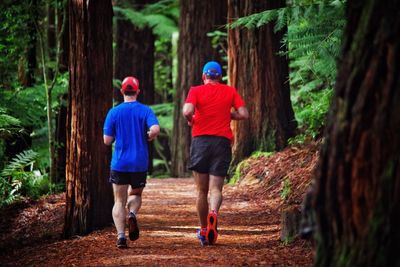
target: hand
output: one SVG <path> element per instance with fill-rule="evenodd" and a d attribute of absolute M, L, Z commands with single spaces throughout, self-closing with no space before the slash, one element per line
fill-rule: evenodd
<path fill-rule="evenodd" d="M 151 141 L 155 139 L 156 135 L 157 134 L 154 134 L 150 129 L 147 133 L 148 137 L 148 141 Z"/>
<path fill-rule="evenodd" d="M 195 117 L 194 115 L 193 115 L 190 120 L 187 121 L 188 126 L 192 127 L 194 123 Z"/>

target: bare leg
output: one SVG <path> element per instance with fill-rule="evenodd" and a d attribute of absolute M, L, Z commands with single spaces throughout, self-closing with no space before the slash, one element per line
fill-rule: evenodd
<path fill-rule="evenodd" d="M 210 206 L 211 210 L 218 212 L 222 203 L 223 198 L 222 193 L 222 191 L 224 183 L 224 177 L 218 176 L 210 175 Z"/>
<path fill-rule="evenodd" d="M 135 213 L 136 215 L 141 206 L 142 202 L 142 197 L 141 197 L 144 187 L 140 188 L 137 188 L 133 189 L 130 185 L 129 188 L 127 205 L 129 211 Z"/>
<path fill-rule="evenodd" d="M 207 227 L 208 204 L 208 199 L 207 201 L 209 186 L 209 175 L 206 173 L 199 173 L 194 171 L 193 173 L 195 180 L 197 191 L 197 198 L 196 205 L 198 214 L 200 221 L 201 227 L 203 228 Z"/>
<path fill-rule="evenodd" d="M 118 234 L 124 234 L 125 232 L 125 222 L 126 212 L 125 207 L 127 200 L 127 193 L 128 185 L 121 185 L 113 184 L 114 200 L 114 204 L 112 212 L 112 214 L 115 226 Z"/>

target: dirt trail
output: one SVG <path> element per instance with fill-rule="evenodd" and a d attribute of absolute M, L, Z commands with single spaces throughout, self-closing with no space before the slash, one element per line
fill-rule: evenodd
<path fill-rule="evenodd" d="M 299 240 L 289 245 L 284 245 L 279 239 L 279 211 L 275 208 L 273 203 L 252 199 L 249 193 L 240 188 L 225 186 L 224 191 L 225 198 L 219 215 L 219 237 L 216 245 L 202 248 L 195 236 L 195 230 L 198 226 L 198 222 L 195 207 L 195 190 L 193 179 L 150 179 L 144 192 L 142 207 L 138 216 L 138 220 L 141 232 L 139 240 L 134 242 L 128 242 L 129 249 L 122 250 L 115 247 L 116 237 L 114 227 L 109 227 L 103 230 L 94 232 L 87 236 L 79 237 L 69 240 L 52 240 L 46 243 L 46 235 L 51 237 L 51 231 L 59 231 L 60 226 L 50 230 L 36 243 L 23 246 L 0 257 L 0 266 L 204 266 L 312 266 L 312 250 L 309 243 Z M 63 205 L 59 205 L 57 213 L 63 213 Z M 56 225 L 62 225 L 61 221 Z"/>

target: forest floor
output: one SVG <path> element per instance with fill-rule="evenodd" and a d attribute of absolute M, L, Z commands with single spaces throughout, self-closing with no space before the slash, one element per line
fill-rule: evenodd
<path fill-rule="evenodd" d="M 302 147 L 291 147 L 269 157 L 251 158 L 242 173 L 243 178 L 236 186 L 224 185 L 224 201 L 220 211 L 219 222 L 219 237 L 215 246 L 201 247 L 195 236 L 195 230 L 199 226 L 195 206 L 195 188 L 193 179 L 149 179 L 143 194 L 143 204 L 138 217 L 141 238 L 134 242 L 128 241 L 128 249 L 117 249 L 115 229 L 111 226 L 84 236 L 79 236 L 66 240 L 60 238 L 63 224 L 65 203 L 65 194 L 47 196 L 38 201 L 24 201 L 0 211 L 0 266 L 201 266 L 207 264 L 207 266 L 313 266 L 313 243 L 297 238 L 288 244 L 280 240 L 280 227 L 281 210 L 289 206 L 298 206 L 311 180 L 312 173 L 318 157 L 317 146 L 315 144 Z M 283 180 L 288 177 L 291 181 L 291 193 L 284 201 L 281 196 Z"/>

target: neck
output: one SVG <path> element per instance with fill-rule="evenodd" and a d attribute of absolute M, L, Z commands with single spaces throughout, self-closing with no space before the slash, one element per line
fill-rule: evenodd
<path fill-rule="evenodd" d="M 218 84 L 219 82 L 219 80 L 217 80 L 205 79 L 204 82 L 204 84 Z"/>
<path fill-rule="evenodd" d="M 124 102 L 134 102 L 138 99 L 137 98 L 136 96 L 128 96 L 124 95 Z"/>

